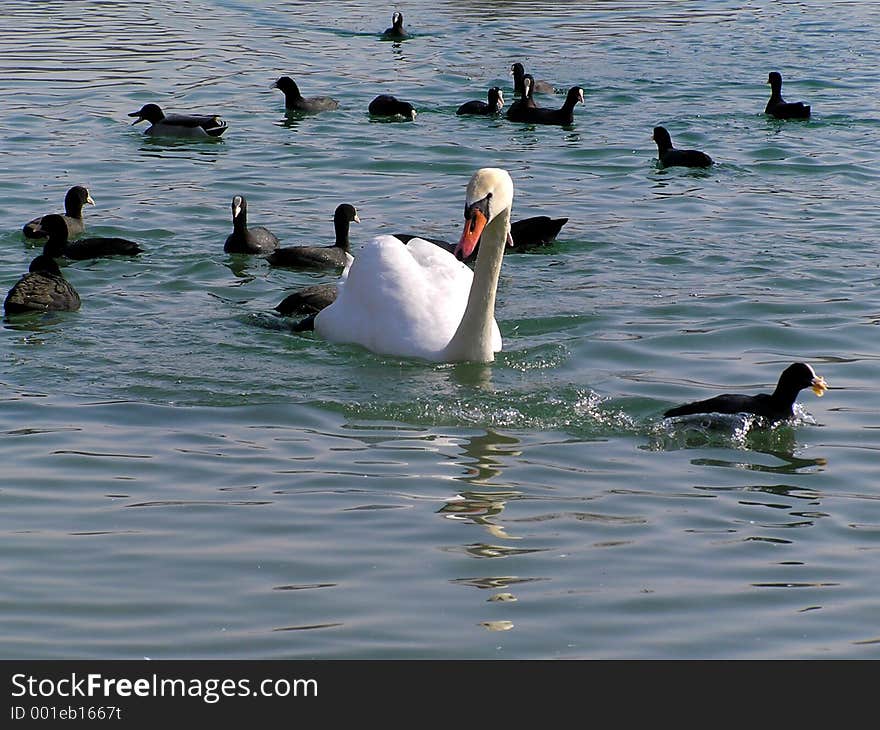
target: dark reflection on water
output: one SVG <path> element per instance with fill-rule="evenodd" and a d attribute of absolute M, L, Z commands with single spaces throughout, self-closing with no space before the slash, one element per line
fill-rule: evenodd
<path fill-rule="evenodd" d="M 549 580 L 545 578 L 527 577 L 513 576 L 484 576 L 486 577 L 462 578 L 450 580 L 450 583 L 475 587 L 482 590 L 496 590 L 509 588 L 515 585 Z"/>
<path fill-rule="evenodd" d="M 760 453 L 770 455 L 780 459 L 784 463 L 777 465 L 770 465 L 755 463 L 748 463 L 741 458 L 734 460 L 729 460 L 703 457 L 691 460 L 692 465 L 709 466 L 728 467 L 753 471 L 777 474 L 788 474 L 807 473 L 824 468 L 827 464 L 827 460 L 821 457 L 810 459 L 798 457 L 788 453 L 773 451 L 756 451 Z"/>
<path fill-rule="evenodd" d="M 739 491 L 756 491 L 788 498 L 814 501 L 818 499 L 820 495 L 814 491 L 803 487 L 790 485 L 761 485 L 739 486 L 734 487 L 718 486 L 707 487 L 698 485 L 693 488 L 700 490 L 724 492 Z"/>
<path fill-rule="evenodd" d="M 295 131 L 300 125 L 304 118 L 304 114 L 293 111 L 286 111 L 284 117 L 275 124 Z"/>
<path fill-rule="evenodd" d="M 34 333 L 51 332 L 51 328 L 62 323 L 70 316 L 75 316 L 75 313 L 63 312 L 32 312 L 4 316 L 3 321 L 4 328 L 10 330 Z M 29 344 L 35 341 L 29 338 Z M 24 271 L 28 264 L 24 263 Z"/>
<path fill-rule="evenodd" d="M 277 632 L 307 631 L 320 629 L 335 628 L 343 626 L 346 624 L 339 622 L 327 622 L 329 623 L 324 623 L 308 625 L 290 626 L 273 628 L 272 631 Z"/>
<path fill-rule="evenodd" d="M 505 546 L 482 543 L 471 544 L 446 548 L 446 552 L 462 552 L 472 557 L 479 558 L 502 558 L 533 553 L 545 552 L 547 549 L 532 548 L 534 549 L 514 548 Z"/>
<path fill-rule="evenodd" d="M 213 136 L 189 137 L 147 134 L 140 128 L 126 130 L 128 134 L 137 133 L 137 138 L 141 145 L 140 150 L 148 156 L 159 150 L 195 150 L 201 153 L 208 151 L 214 151 L 211 146 L 225 144 L 226 140 L 223 136 Z M 213 113 L 205 110 L 204 114 L 209 115 Z M 174 110 L 169 109 L 168 114 L 175 113 Z M 185 110 L 179 113 L 190 113 Z"/>
<path fill-rule="evenodd" d="M 248 501 L 241 500 L 235 501 L 229 501 L 181 500 L 157 500 L 148 502 L 136 503 L 126 505 L 127 508 L 154 507 L 174 507 L 207 506 L 213 507 L 220 506 L 262 506 L 274 504 L 272 501 L 260 501 L 256 500 Z"/>
<path fill-rule="evenodd" d="M 233 275 L 238 281 L 236 285 L 245 285 L 251 283 L 255 279 L 255 275 L 248 272 L 252 265 L 251 256 L 246 254 L 230 254 L 225 263 L 226 266 Z M 230 233 L 232 232 L 231 223 L 230 224 Z"/>

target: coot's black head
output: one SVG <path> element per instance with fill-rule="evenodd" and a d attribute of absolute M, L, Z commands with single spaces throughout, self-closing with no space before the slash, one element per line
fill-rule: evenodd
<path fill-rule="evenodd" d="M 667 129 L 661 126 L 658 126 L 653 128 L 653 133 L 652 137 L 660 149 L 668 149 L 672 147 L 671 137 Z"/>
<path fill-rule="evenodd" d="M 289 93 L 299 94 L 299 90 L 297 85 L 291 77 L 287 76 L 282 76 L 276 80 L 273 86 L 286 94 Z"/>
<path fill-rule="evenodd" d="M 809 387 L 818 396 L 822 396 L 828 388 L 823 376 L 818 376 L 811 366 L 802 362 L 796 362 L 786 368 L 781 374 L 776 388 L 777 392 L 798 392 Z"/>
<path fill-rule="evenodd" d="M 514 94 L 518 94 L 525 97 L 523 86 L 523 80 L 525 73 L 523 64 L 519 62 L 516 62 L 511 65 L 511 69 L 510 71 L 513 77 L 514 83 Z"/>
<path fill-rule="evenodd" d="M 63 217 L 57 214 L 50 214 L 43 216 L 41 222 L 41 226 L 48 237 L 43 250 L 44 255 L 55 257 L 63 256 L 63 250 L 67 243 L 69 234 L 67 225 Z"/>
<path fill-rule="evenodd" d="M 416 111 L 412 104 L 398 99 L 394 96 L 389 94 L 381 94 L 372 100 L 368 106 L 368 110 L 370 114 L 381 116 L 393 116 L 398 115 L 411 120 L 415 120 L 416 116 Z"/>
<path fill-rule="evenodd" d="M 502 90 L 498 86 L 489 88 L 487 94 L 488 102 L 490 107 L 496 107 L 500 108 L 504 102 Z"/>
<path fill-rule="evenodd" d="M 403 30 L 403 24 L 404 20 L 402 12 L 394 12 L 392 18 L 392 26 L 394 30 L 398 32 Z"/>
<path fill-rule="evenodd" d="M 247 202 L 244 196 L 238 195 L 233 197 L 231 205 L 233 220 L 233 222 L 246 220 L 247 212 Z"/>
<path fill-rule="evenodd" d="M 781 88 L 782 82 L 782 78 L 779 72 L 774 71 L 769 73 L 768 79 L 767 83 L 774 89 L 778 89 Z"/>
<path fill-rule="evenodd" d="M 336 209 L 334 215 L 334 221 L 339 222 L 344 222 L 348 223 L 353 222 L 360 222 L 357 210 L 352 204 L 340 204 Z"/>
<path fill-rule="evenodd" d="M 572 107 L 578 103 L 585 104 L 584 97 L 584 93 L 582 88 L 578 86 L 572 86 L 567 93 L 567 101 Z"/>
<path fill-rule="evenodd" d="M 65 197 L 65 210 L 67 214 L 76 217 L 81 216 L 82 209 L 85 204 L 95 205 L 94 201 L 91 197 L 89 191 L 86 187 L 78 185 L 70 188 Z"/>
<path fill-rule="evenodd" d="M 152 125 L 164 119 L 164 114 L 161 108 L 156 104 L 151 103 L 143 106 L 140 110 L 128 114 L 129 117 L 138 117 L 132 124 L 136 124 L 147 119 Z"/>

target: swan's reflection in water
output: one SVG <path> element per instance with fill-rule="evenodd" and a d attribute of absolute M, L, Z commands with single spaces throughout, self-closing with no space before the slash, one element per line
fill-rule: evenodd
<path fill-rule="evenodd" d="M 520 456 L 522 452 L 519 446 L 520 442 L 517 438 L 492 431 L 487 431 L 483 434 L 469 438 L 462 446 L 463 457 L 460 462 L 467 468 L 467 473 L 460 479 L 474 485 L 484 485 L 492 479 L 501 475 L 505 466 L 504 459 Z M 519 492 L 508 492 L 513 495 Z"/>
<path fill-rule="evenodd" d="M 494 389 L 494 383 L 492 378 L 493 370 L 491 366 L 483 363 L 459 363 L 454 366 L 451 373 L 451 379 L 459 386 L 469 387 L 492 392 Z M 505 437 L 495 434 L 499 438 L 511 438 Z"/>
<path fill-rule="evenodd" d="M 448 519 L 463 520 L 485 527 L 492 536 L 501 539 L 520 539 L 507 534 L 504 526 L 494 523 L 493 518 L 502 512 L 508 499 L 519 496 L 519 492 L 492 492 L 464 491 L 450 498 L 447 502 L 438 512 L 445 515 Z"/>
<path fill-rule="evenodd" d="M 438 511 L 444 518 L 481 527 L 496 541 L 519 541 L 520 537 L 509 535 L 499 519 L 509 501 L 519 499 L 523 493 L 503 484 L 501 477 L 508 460 L 521 454 L 520 439 L 493 431 L 488 431 L 483 434 L 471 437 L 462 446 L 462 462 L 466 474 L 458 478 L 469 486 L 450 497 Z M 543 579 L 507 575 L 454 578 L 451 583 L 492 591 L 487 601 L 498 605 L 516 602 L 518 597 L 509 589 L 514 585 Z M 477 542 L 453 547 L 449 551 L 462 552 L 476 558 L 501 558 L 542 551 L 538 548 L 532 549 L 494 543 Z M 514 623 L 506 619 L 494 619 L 480 622 L 481 627 L 494 631 L 504 631 L 514 628 Z"/>
<path fill-rule="evenodd" d="M 519 439 L 492 431 L 488 431 L 481 435 L 471 437 L 462 445 L 463 461 L 466 472 L 460 479 L 475 488 L 464 489 L 452 496 L 438 512 L 450 519 L 462 520 L 485 527 L 492 536 L 501 539 L 516 539 L 507 534 L 503 525 L 498 524 L 495 518 L 502 513 L 508 500 L 522 496 L 519 491 L 501 487 L 492 487 L 490 482 L 502 474 L 505 458 L 520 455 Z"/>

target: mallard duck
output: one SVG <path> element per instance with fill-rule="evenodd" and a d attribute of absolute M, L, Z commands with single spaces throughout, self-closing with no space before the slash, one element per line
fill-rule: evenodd
<path fill-rule="evenodd" d="M 133 125 L 145 120 L 150 122 L 151 126 L 146 129 L 143 134 L 157 136 L 192 137 L 198 138 L 218 137 L 226 131 L 228 124 L 217 115 L 193 115 L 177 114 L 165 115 L 161 108 L 156 104 L 151 103 L 143 106 L 140 110 L 130 113 L 128 117 L 137 117 Z"/>

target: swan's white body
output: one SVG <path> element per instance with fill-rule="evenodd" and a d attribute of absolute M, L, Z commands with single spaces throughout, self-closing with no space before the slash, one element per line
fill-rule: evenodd
<path fill-rule="evenodd" d="M 314 325 L 316 334 L 333 342 L 359 344 L 378 354 L 419 358 L 436 362 L 491 361 L 503 345 L 494 313 L 498 277 L 509 230 L 513 186 L 507 171 L 487 167 L 474 175 L 469 186 L 466 206 L 483 205 L 488 212 L 475 268 L 473 272 L 452 254 L 427 241 L 412 238 L 406 246 L 394 236 L 379 236 L 361 250 L 340 279 L 336 301 L 316 315 Z M 475 234 L 469 219 L 462 240 Z"/>

